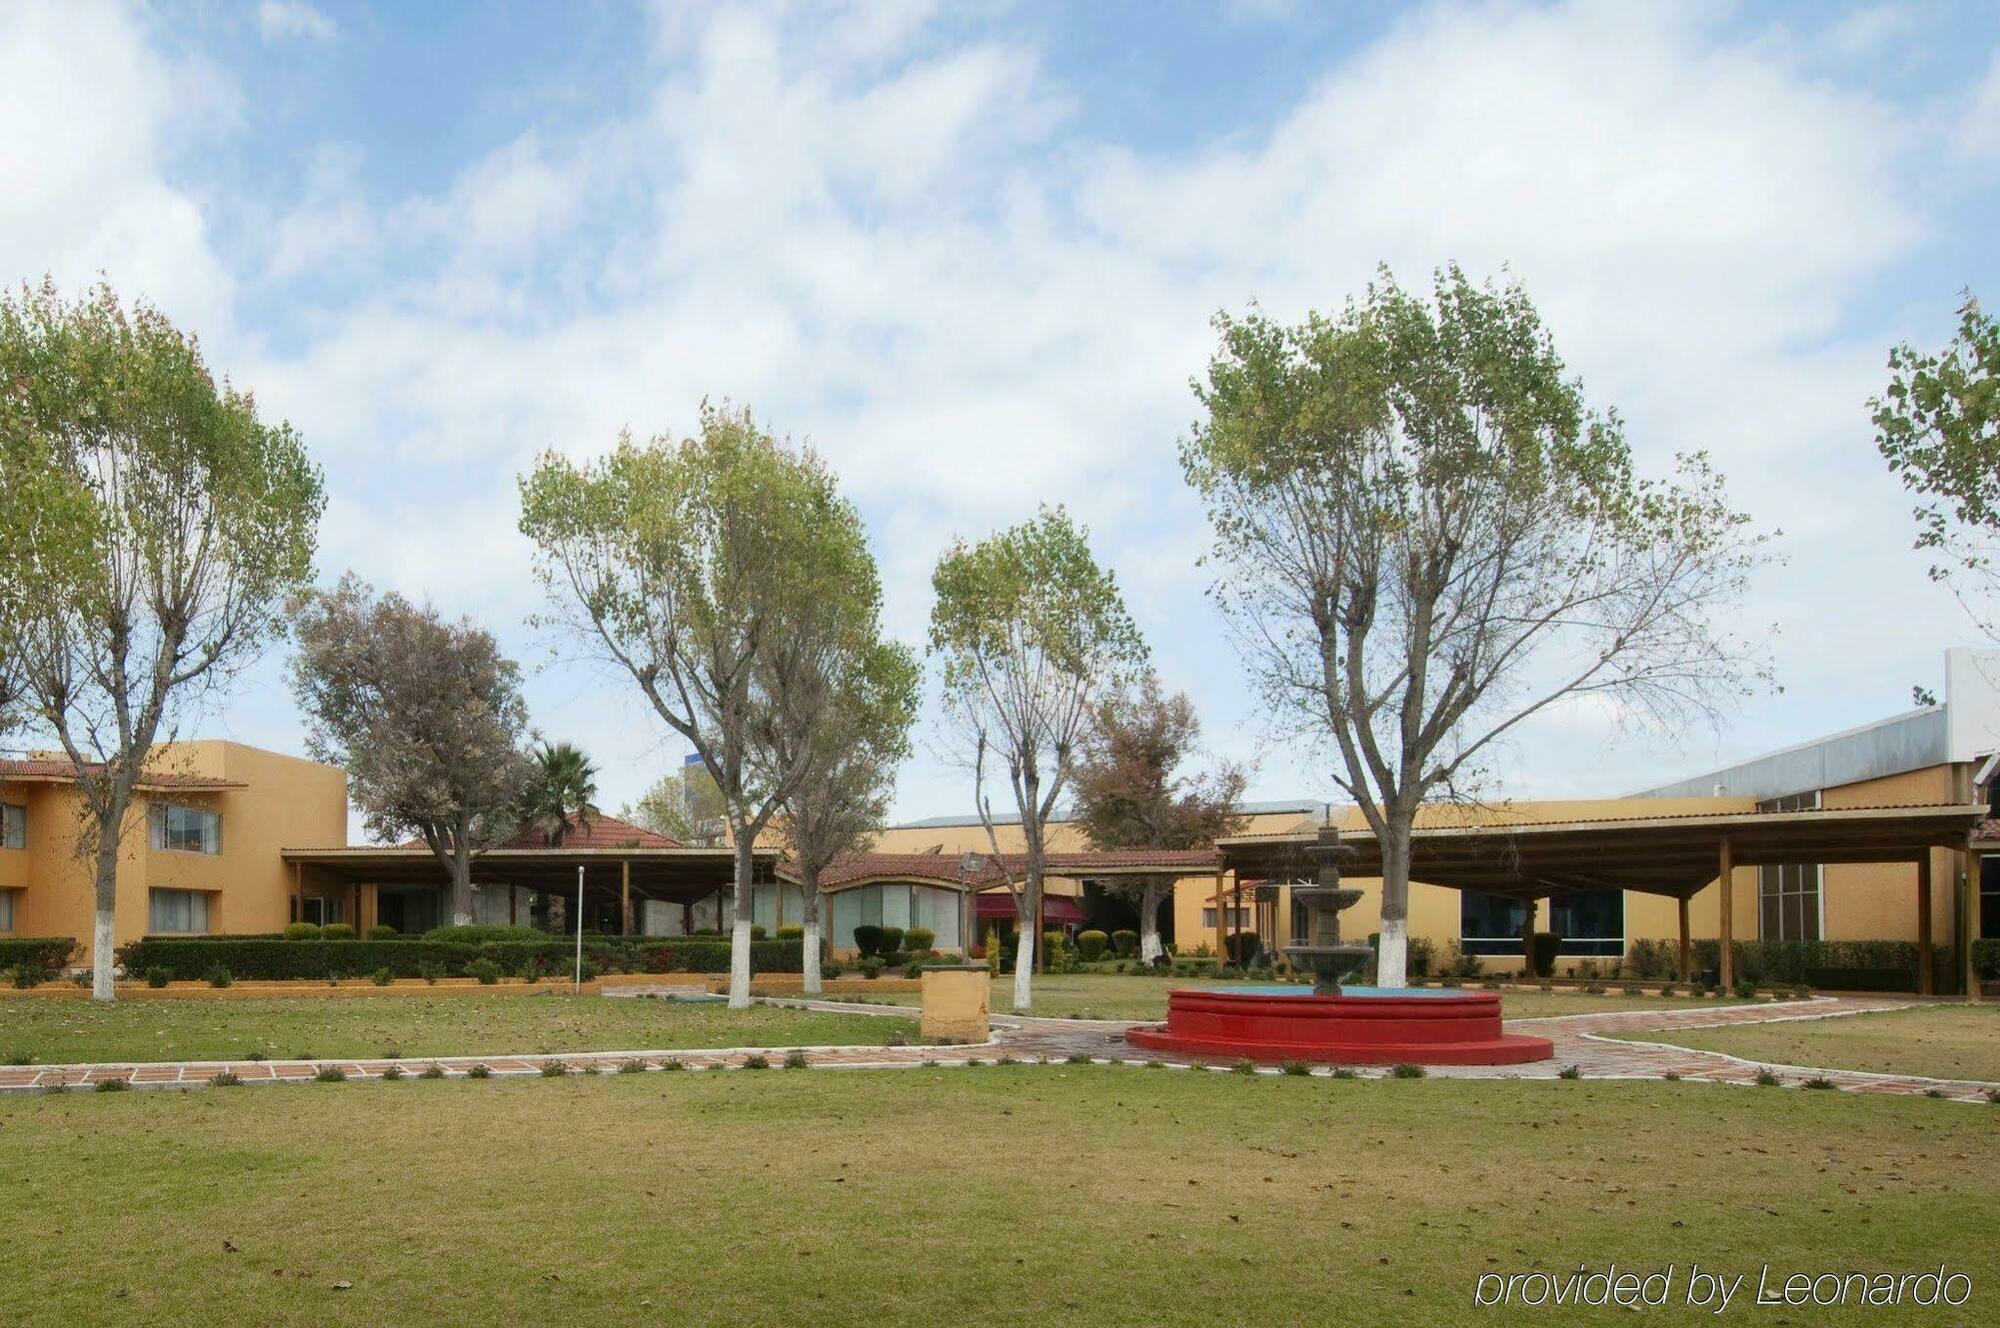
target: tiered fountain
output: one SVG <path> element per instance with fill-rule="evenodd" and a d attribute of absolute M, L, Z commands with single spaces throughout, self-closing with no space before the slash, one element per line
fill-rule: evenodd
<path fill-rule="evenodd" d="M 1374 953 L 1370 946 L 1341 941 L 1338 914 L 1361 898 L 1361 891 L 1340 884 L 1340 867 L 1354 852 L 1330 826 L 1306 852 L 1316 865 L 1315 881 L 1291 886 L 1291 898 L 1308 910 L 1307 943 L 1283 947 L 1283 954 L 1296 969 L 1313 974 L 1314 984 L 1173 989 L 1169 994 L 1168 1021 L 1163 1027 L 1130 1029 L 1127 1040 L 1141 1047 L 1200 1056 L 1361 1064 L 1511 1064 L 1550 1058 L 1554 1051 L 1550 1040 L 1504 1033 L 1499 993 L 1448 989 L 1342 986 L 1344 979 L 1364 969 Z"/>

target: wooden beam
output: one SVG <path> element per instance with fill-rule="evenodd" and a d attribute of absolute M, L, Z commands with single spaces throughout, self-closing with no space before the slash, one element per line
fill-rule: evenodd
<path fill-rule="evenodd" d="M 1692 980 L 1692 962 L 1689 897 L 1683 895 L 1678 900 L 1678 969 L 1680 982 L 1686 983 Z"/>
<path fill-rule="evenodd" d="M 1225 918 L 1228 908 L 1228 901 L 1224 893 L 1224 874 L 1218 870 L 1215 877 L 1215 946 L 1218 968 L 1225 962 L 1227 956 Z"/>
<path fill-rule="evenodd" d="M 633 932 L 633 911 L 631 889 L 631 865 L 629 860 L 623 860 L 621 864 L 621 935 L 630 936 Z"/>
<path fill-rule="evenodd" d="M 1961 977 L 1964 999 L 1969 1003 L 1978 1003 L 1981 999 L 1980 984 L 1975 962 L 1975 942 L 1978 938 L 1982 864 L 1978 844 L 1968 835 L 1965 857 L 1965 870 L 1960 876 L 1960 920 L 1959 925 Z"/>
<path fill-rule="evenodd" d="M 1933 965 L 1932 854 L 1927 851 L 1917 859 L 1917 940 L 1918 944 L 1917 989 L 1919 995 L 1932 995 L 1934 990 Z"/>
<path fill-rule="evenodd" d="M 1732 842 L 1728 836 L 1723 836 L 1719 843 L 1717 880 L 1719 888 L 1720 920 L 1719 928 L 1720 948 L 1718 976 L 1720 984 L 1725 992 L 1733 991 L 1735 984 L 1733 956 L 1733 907 L 1734 903 Z"/>

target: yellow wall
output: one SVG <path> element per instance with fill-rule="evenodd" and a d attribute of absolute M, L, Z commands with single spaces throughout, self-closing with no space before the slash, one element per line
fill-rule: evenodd
<path fill-rule="evenodd" d="M 340 845 L 346 838 L 346 776 L 337 768 L 228 741 L 195 741 L 164 746 L 152 762 L 153 769 L 241 782 L 243 788 L 144 797 L 219 811 L 222 822 L 222 852 L 209 854 L 149 848 L 146 800 L 134 807 L 123 833 L 115 915 L 119 943 L 143 936 L 148 928 L 150 888 L 196 889 L 211 894 L 211 932 L 280 931 L 289 919 L 290 874 L 279 854 L 280 848 Z M 0 886 L 18 886 L 15 936 L 71 936 L 88 952 L 93 930 L 94 843 L 77 789 L 60 784 L 0 783 L 0 799 L 28 807 L 27 850 L 0 853 Z"/>

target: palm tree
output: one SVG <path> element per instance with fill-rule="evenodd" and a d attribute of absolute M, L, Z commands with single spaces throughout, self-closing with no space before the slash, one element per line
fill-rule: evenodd
<path fill-rule="evenodd" d="M 534 764 L 523 808 L 523 820 L 540 830 L 547 845 L 558 848 L 573 828 L 588 830 L 601 811 L 595 804 L 597 767 L 577 748 L 569 743 L 551 744 L 543 742 L 534 753 Z"/>

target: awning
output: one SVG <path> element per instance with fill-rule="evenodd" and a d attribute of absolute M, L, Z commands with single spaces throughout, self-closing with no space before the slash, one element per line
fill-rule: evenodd
<path fill-rule="evenodd" d="M 1081 924 L 1086 918 L 1079 903 L 1070 898 L 1045 894 L 1043 900 L 1043 915 L 1045 923 L 1054 926 Z M 975 895 L 975 918 L 982 920 L 1015 920 L 1016 912 L 1012 896 L 1004 892 Z"/>

